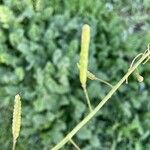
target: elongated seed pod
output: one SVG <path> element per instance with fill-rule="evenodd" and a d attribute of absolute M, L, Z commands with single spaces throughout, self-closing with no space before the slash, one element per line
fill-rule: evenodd
<path fill-rule="evenodd" d="M 90 26 L 86 24 L 84 25 L 83 25 L 82 29 L 81 44 L 80 60 L 79 61 L 80 69 L 79 67 L 80 71 L 80 81 L 83 88 L 87 87 L 86 86 L 87 76 L 88 60 L 89 42 L 90 44 Z"/>
<path fill-rule="evenodd" d="M 13 139 L 15 142 L 17 138 L 18 138 L 20 130 L 21 122 L 21 104 L 20 97 L 21 96 L 17 95 L 15 97 L 15 102 L 14 107 L 13 114 L 12 129 Z"/>
<path fill-rule="evenodd" d="M 92 80 L 97 80 L 96 76 L 89 71 L 88 70 L 87 68 L 87 78 L 88 78 Z M 80 71 L 80 66 L 77 62 L 77 66 Z"/>

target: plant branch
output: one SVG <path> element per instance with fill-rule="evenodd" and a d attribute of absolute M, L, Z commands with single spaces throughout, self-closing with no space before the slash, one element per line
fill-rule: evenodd
<path fill-rule="evenodd" d="M 134 71 L 145 59 L 149 57 L 150 53 L 150 51 L 147 51 L 132 67 L 132 68 L 128 70 L 128 71 L 118 83 L 114 86 L 113 87 L 110 91 L 93 110 L 75 127 L 74 128 L 74 129 L 67 134 L 66 137 L 63 138 L 57 145 L 52 148 L 52 150 L 57 150 L 61 148 L 63 146 L 78 132 L 85 124 L 91 120 L 102 107 L 112 96 L 125 81 Z"/>

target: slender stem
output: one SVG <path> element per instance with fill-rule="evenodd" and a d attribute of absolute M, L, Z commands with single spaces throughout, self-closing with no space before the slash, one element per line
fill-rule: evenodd
<path fill-rule="evenodd" d="M 150 56 L 142 63 L 144 64 L 148 62 L 150 58 Z"/>
<path fill-rule="evenodd" d="M 16 144 L 16 140 L 14 138 L 13 143 L 13 145 L 12 150 L 15 150 Z"/>
<path fill-rule="evenodd" d="M 77 144 L 71 139 L 70 140 L 70 141 L 74 146 L 77 150 L 81 150 Z"/>
<path fill-rule="evenodd" d="M 104 83 L 112 88 L 113 88 L 113 85 L 112 85 L 106 81 L 102 80 L 104 79 L 97 78 L 95 79 L 103 83 Z"/>
<path fill-rule="evenodd" d="M 144 54 L 142 53 L 138 54 L 132 61 L 128 70 L 130 70 L 132 67 L 136 59 L 141 56 L 145 54 L 146 53 L 147 49 L 144 53 Z M 128 84 L 128 78 L 126 78 L 126 84 Z"/>
<path fill-rule="evenodd" d="M 89 71 L 87 71 L 87 77 L 92 80 L 96 80 L 105 84 L 106 84 L 112 88 L 114 86 L 110 84 L 106 81 L 102 79 L 97 77 L 92 73 Z"/>
<path fill-rule="evenodd" d="M 130 67 L 131 69 L 134 63 L 137 58 L 143 55 L 143 53 L 141 53 L 137 55 L 132 61 L 130 65 Z"/>
<path fill-rule="evenodd" d="M 87 103 L 90 110 L 90 112 L 92 112 L 92 108 L 88 94 L 86 87 L 83 87 L 84 93 L 86 97 Z"/>
<path fill-rule="evenodd" d="M 63 138 L 57 145 L 52 148 L 52 150 L 57 150 L 61 148 L 63 146 L 78 132 L 87 122 L 91 120 L 102 107 L 111 97 L 117 90 L 125 81 L 136 68 L 150 55 L 150 51 L 148 52 L 141 57 L 129 71 L 128 69 L 128 71 L 123 77 L 110 91 L 101 101 L 95 108 L 95 109 L 86 116 L 80 123 L 75 126 L 77 127 L 73 127 L 75 128 L 67 134 L 66 137 Z"/>

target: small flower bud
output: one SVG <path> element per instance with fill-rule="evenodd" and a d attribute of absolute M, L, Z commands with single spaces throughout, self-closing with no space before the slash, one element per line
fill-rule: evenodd
<path fill-rule="evenodd" d="M 139 82 L 143 82 L 144 79 L 143 76 L 139 75 L 137 75 L 137 79 Z"/>

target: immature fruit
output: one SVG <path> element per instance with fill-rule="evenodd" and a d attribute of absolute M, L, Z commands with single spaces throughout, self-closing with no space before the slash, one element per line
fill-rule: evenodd
<path fill-rule="evenodd" d="M 13 118 L 12 129 L 13 139 L 16 140 L 18 138 L 20 130 L 21 122 L 21 105 L 20 96 L 18 95 L 15 96 L 15 101 L 13 113 Z"/>
<path fill-rule="evenodd" d="M 87 87 L 86 86 L 87 77 L 88 63 L 88 53 L 89 49 L 90 37 L 90 26 L 86 24 L 84 25 L 83 25 L 82 29 L 81 44 L 80 60 L 79 61 L 80 69 L 79 67 L 80 71 L 80 81 L 83 88 Z"/>
<path fill-rule="evenodd" d="M 139 75 L 138 74 L 137 79 L 139 82 L 143 82 L 144 79 L 143 76 Z"/>

